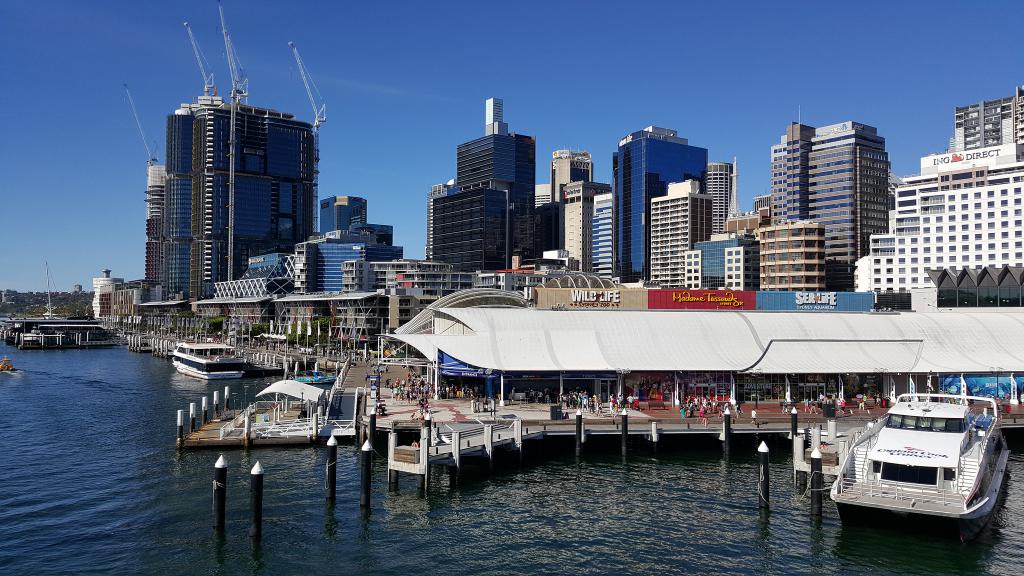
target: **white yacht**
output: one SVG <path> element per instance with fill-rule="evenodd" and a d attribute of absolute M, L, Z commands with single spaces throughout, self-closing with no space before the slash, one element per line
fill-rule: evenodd
<path fill-rule="evenodd" d="M 234 349 L 230 346 L 214 343 L 181 342 L 177 344 L 173 354 L 173 364 L 178 372 L 192 377 L 204 379 L 234 379 L 243 377 L 245 361 L 235 356 Z"/>
<path fill-rule="evenodd" d="M 992 398 L 941 394 L 901 394 L 889 411 L 856 440 L 841 467 L 830 492 L 843 522 L 861 521 L 881 525 L 911 525 L 916 530 L 940 531 L 966 541 L 975 537 L 989 520 L 997 505 L 1005 480 L 1009 451 L 1001 432 L 997 403 Z"/>

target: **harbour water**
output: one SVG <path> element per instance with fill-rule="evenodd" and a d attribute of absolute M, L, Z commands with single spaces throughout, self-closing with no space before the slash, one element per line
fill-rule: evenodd
<path fill-rule="evenodd" d="M 1024 563 L 1024 442 L 1014 442 L 1007 498 L 993 524 L 975 541 L 967 545 L 904 532 L 841 526 L 831 505 L 818 525 L 810 520 L 807 501 L 792 492 L 788 451 L 780 442 L 773 457 L 772 512 L 763 520 L 756 509 L 754 448 L 745 444 L 727 461 L 713 445 L 667 450 L 655 455 L 639 449 L 624 462 L 613 447 L 576 461 L 569 451 L 547 450 L 521 469 L 504 465 L 493 477 L 472 476 L 451 489 L 445 475 L 435 475 L 427 499 L 417 497 L 413 477 L 404 477 L 398 494 L 387 494 L 383 463 L 378 458 L 371 516 L 365 518 L 358 509 L 356 450 L 342 444 L 338 472 L 339 498 L 332 510 L 323 499 L 324 448 L 260 448 L 249 452 L 229 451 L 228 526 L 223 540 L 212 534 L 210 486 L 216 451 L 177 452 L 174 448 L 174 411 L 217 386 L 177 375 L 166 361 L 117 349 L 39 352 L 0 351 L 11 355 L 20 373 L 0 375 L 0 567 L 8 574 L 322 574 L 494 574 L 517 573 L 639 574 L 710 573 L 749 574 L 1019 574 Z M 258 459 L 267 472 L 262 543 L 253 546 L 248 539 L 248 471 Z M 263 381 L 232 381 L 232 390 L 249 396 Z"/>

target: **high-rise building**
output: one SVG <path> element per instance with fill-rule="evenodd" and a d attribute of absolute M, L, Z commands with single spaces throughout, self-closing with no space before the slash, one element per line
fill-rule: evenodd
<path fill-rule="evenodd" d="M 564 249 L 564 204 L 560 201 L 538 205 L 534 207 L 534 246 L 533 255 L 538 256 L 547 251 Z"/>
<path fill-rule="evenodd" d="M 703 184 L 707 168 L 707 149 L 689 145 L 686 139 L 680 138 L 674 130 L 650 126 L 620 139 L 617 151 L 613 154 L 614 259 L 617 275 L 624 284 L 649 279 L 651 271 L 650 260 L 651 246 L 649 225 L 652 199 L 666 195 L 669 183 L 695 179 Z"/>
<path fill-rule="evenodd" d="M 825 254 L 826 234 L 824 225 L 816 222 L 795 220 L 758 228 L 757 233 L 760 252 L 760 290 L 809 291 L 822 290 L 826 288 Z"/>
<path fill-rule="evenodd" d="M 763 209 L 769 210 L 769 214 L 770 216 L 771 202 L 771 193 L 767 193 L 769 194 L 759 195 L 754 197 L 753 201 L 754 211 L 759 211 Z"/>
<path fill-rule="evenodd" d="M 611 192 L 594 195 L 593 204 L 592 228 L 591 237 L 591 273 L 604 278 L 612 278 L 614 274 L 613 225 L 614 220 L 613 201 L 613 196 Z"/>
<path fill-rule="evenodd" d="M 592 253 L 593 239 L 593 222 L 595 210 L 595 197 L 606 194 L 610 194 L 612 188 L 608 184 L 586 181 L 574 181 L 562 187 L 562 199 L 564 215 L 564 248 L 568 253 L 570 258 L 577 260 L 580 264 L 580 271 L 590 273 L 593 268 L 593 257 Z"/>
<path fill-rule="evenodd" d="M 434 219 L 434 203 L 436 199 L 444 197 L 457 192 L 457 188 L 454 183 L 454 179 L 450 179 L 447 183 L 433 185 L 428 195 L 427 204 L 427 218 L 426 233 L 425 260 L 433 260 L 433 241 Z"/>
<path fill-rule="evenodd" d="M 147 180 L 146 203 L 147 208 L 146 229 L 147 240 L 145 250 L 145 280 L 152 282 L 159 282 L 163 265 L 163 214 L 165 202 L 166 176 L 165 166 L 152 163 L 147 168 Z"/>
<path fill-rule="evenodd" d="M 713 197 L 701 192 L 700 182 L 694 179 L 679 183 L 669 183 L 667 195 L 652 199 L 650 210 L 650 281 L 664 288 L 685 287 L 685 253 L 693 248 L 695 243 L 710 239 L 713 215 Z"/>
<path fill-rule="evenodd" d="M 551 189 L 551 184 L 549 183 L 535 184 L 535 206 L 540 206 L 552 202 Z"/>
<path fill-rule="evenodd" d="M 250 257 L 273 252 L 292 252 L 296 243 L 314 234 L 317 202 L 314 186 L 317 154 L 311 124 L 294 119 L 290 114 L 243 104 L 237 105 L 235 124 L 235 154 L 230 153 L 231 106 L 220 97 L 202 96 L 194 104 L 183 104 L 168 120 L 168 154 L 164 217 L 165 239 L 163 282 L 169 294 L 179 294 L 196 299 L 213 295 L 215 282 L 242 277 Z M 234 219 L 230 223 L 229 190 L 230 161 L 234 157 Z M 184 261 L 187 256 L 187 283 L 183 282 Z M 229 257 L 228 246 L 233 246 L 234 254 Z"/>
<path fill-rule="evenodd" d="M 724 232 L 726 220 L 732 215 L 738 212 L 736 202 L 738 175 L 736 161 L 732 163 L 724 162 L 708 162 L 707 167 L 707 173 L 704 191 L 713 198 L 713 214 L 712 231 L 716 234 Z"/>
<path fill-rule="evenodd" d="M 916 288 L 934 288 L 929 271 L 959 269 L 974 273 L 980 268 L 1010 266 L 1019 271 L 1024 264 L 1024 227 L 1021 216 L 1024 198 L 1024 145 L 1009 144 L 1000 146 L 921 157 L 920 175 L 903 177 L 904 184 L 897 188 L 893 230 L 872 236 L 870 253 L 857 264 L 857 289 L 881 292 L 901 292 Z"/>
<path fill-rule="evenodd" d="M 873 127 L 848 121 L 820 128 L 794 123 L 788 127 L 779 144 L 772 147 L 772 220 L 777 223 L 798 220 L 811 220 L 825 225 L 827 281 L 829 290 L 852 290 L 854 270 L 857 260 L 869 251 L 871 234 L 887 231 L 888 217 L 888 178 L 890 166 L 884 140 Z"/>
<path fill-rule="evenodd" d="M 552 153 L 550 184 L 550 202 L 560 202 L 563 196 L 562 188 L 571 182 L 586 181 L 593 181 L 593 164 L 591 154 L 586 151 L 557 150 Z"/>
<path fill-rule="evenodd" d="M 92 305 L 93 313 L 93 318 L 101 318 L 109 316 L 112 314 L 113 293 L 115 286 L 124 282 L 124 278 L 119 278 L 111 277 L 111 269 L 103 269 L 101 277 L 95 277 L 92 279 L 93 293 L 94 293 Z"/>
<path fill-rule="evenodd" d="M 451 263 L 457 271 L 468 271 L 509 268 L 514 257 L 529 261 L 534 254 L 534 203 L 536 160 L 536 143 L 533 137 L 508 132 L 508 126 L 503 120 L 501 99 L 489 99 L 486 104 L 485 136 L 458 146 L 456 182 L 459 191 L 434 200 L 433 204 L 431 240 L 432 246 L 431 256 L 434 260 Z"/>
<path fill-rule="evenodd" d="M 320 215 L 319 230 L 321 234 L 336 230 L 351 230 L 354 226 L 367 223 L 367 210 L 368 204 L 365 198 L 353 196 L 333 196 L 320 200 Z"/>
<path fill-rule="evenodd" d="M 998 146 L 1008 144 L 1024 144 L 1024 87 L 1017 86 L 1012 96 L 955 107 L 954 116 L 954 135 L 952 141 L 952 151 L 965 151 L 979 148 Z"/>
<path fill-rule="evenodd" d="M 755 236 L 748 234 L 725 233 L 713 234 L 709 240 L 695 243 L 693 249 L 685 252 L 685 288 L 696 289 L 758 290 L 760 285 L 759 276 L 759 243 Z"/>

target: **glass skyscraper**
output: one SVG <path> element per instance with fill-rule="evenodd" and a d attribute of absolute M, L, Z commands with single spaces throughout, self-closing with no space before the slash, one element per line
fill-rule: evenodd
<path fill-rule="evenodd" d="M 668 183 L 698 180 L 703 184 L 706 174 L 708 153 L 706 149 L 689 145 L 686 139 L 678 137 L 674 130 L 650 126 L 620 139 L 618 150 L 613 156 L 614 234 L 615 273 L 623 283 L 650 279 L 650 219 L 651 199 L 666 195 Z"/>
<path fill-rule="evenodd" d="M 401 260 L 404 254 L 403 247 L 377 243 L 367 234 L 340 233 L 335 237 L 324 237 L 297 244 L 295 251 L 295 286 L 297 291 L 303 293 L 326 292 L 343 292 L 343 263 L 349 261 L 367 261 L 377 262 Z"/>
<path fill-rule="evenodd" d="M 215 282 L 241 277 L 250 257 L 273 252 L 291 252 L 296 244 L 314 234 L 317 202 L 313 183 L 317 157 L 311 125 L 294 119 L 290 114 L 239 104 L 236 116 L 234 248 L 234 271 L 228 272 L 230 120 L 232 107 L 219 96 L 202 96 L 195 103 L 184 105 L 168 118 L 167 147 L 168 155 L 164 218 L 164 259 L 162 281 L 168 294 L 200 299 L 212 295 Z"/>
<path fill-rule="evenodd" d="M 331 196 L 320 201 L 319 232 L 324 233 L 335 230 L 351 230 L 353 226 L 367 223 L 367 200 L 361 197 L 351 196 Z"/>
<path fill-rule="evenodd" d="M 485 135 L 458 146 L 456 183 L 448 195 L 434 199 L 432 205 L 430 242 L 432 259 L 451 263 L 457 271 L 491 270 L 511 267 L 514 255 L 526 260 L 534 257 L 534 203 L 536 158 L 536 143 L 533 137 L 508 132 L 508 127 L 502 120 L 502 104 L 500 99 L 488 99 L 486 108 Z"/>

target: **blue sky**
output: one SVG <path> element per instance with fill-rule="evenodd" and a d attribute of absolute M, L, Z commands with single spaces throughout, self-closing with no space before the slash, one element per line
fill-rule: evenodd
<path fill-rule="evenodd" d="M 1024 80 L 1024 51 L 1019 48 L 1024 2 L 715 2 L 408 2 L 225 2 L 229 28 L 250 80 L 251 104 L 313 116 L 286 42 L 295 41 L 329 106 L 321 137 L 320 195 L 353 194 L 369 198 L 371 222 L 392 223 L 408 257 L 422 257 L 425 228 L 425 196 L 431 185 L 454 177 L 456 145 L 483 133 L 483 99 L 502 96 L 510 129 L 537 137 L 538 181 L 545 181 L 546 161 L 554 149 L 572 147 L 593 152 L 597 180 L 611 181 L 610 157 L 620 136 L 651 124 L 676 129 L 693 144 L 709 148 L 712 160 L 740 159 L 741 208 L 769 185 L 769 149 L 801 108 L 804 123 L 822 125 L 850 119 L 874 125 L 886 139 L 895 173 L 914 173 L 921 154 L 944 150 L 951 132 L 954 105 L 1007 95 Z M 87 282 L 105 266 L 124 278 L 143 276 L 145 154 L 121 85 L 130 84 L 149 139 L 163 159 L 165 116 L 203 88 L 182 23 L 189 19 L 224 92 L 230 83 L 213 0 L 178 2 L 4 2 L 0 7 L 0 170 L 0 289 L 44 289 L 43 261 L 48 258 L 58 289 Z"/>

